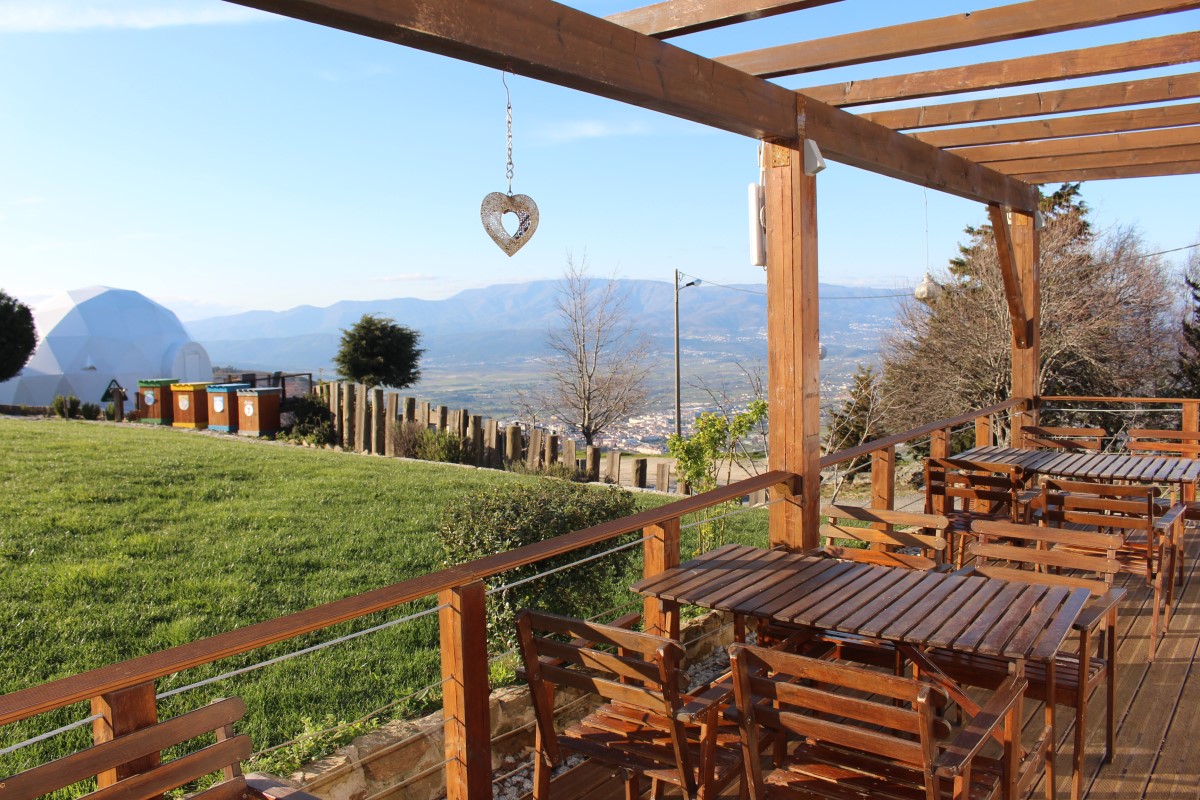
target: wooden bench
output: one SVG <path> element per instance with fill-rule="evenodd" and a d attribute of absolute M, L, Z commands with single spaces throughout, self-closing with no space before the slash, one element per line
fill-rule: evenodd
<path fill-rule="evenodd" d="M 1102 428 L 1049 427 L 1035 426 L 1021 426 L 1020 431 L 1021 448 L 1059 449 L 1078 451 L 1100 451 L 1103 447 L 1103 439 L 1108 433 Z"/>
<path fill-rule="evenodd" d="M 944 515 L 886 510 L 831 504 L 823 507 L 821 513 L 829 519 L 829 523 L 820 527 L 820 534 L 830 540 L 823 549 L 828 555 L 848 560 L 917 569 L 933 569 L 946 562 L 946 531 L 951 521 Z M 868 549 L 836 545 L 835 540 L 859 541 L 868 544 Z M 868 523 L 870 527 L 855 526 L 842 524 L 846 520 Z M 902 549 L 920 549 L 919 554 L 901 552 Z"/>
<path fill-rule="evenodd" d="M 927 458 L 925 465 L 925 481 L 926 489 L 925 512 L 944 515 L 951 521 L 945 532 L 954 554 L 953 563 L 961 568 L 965 551 L 964 543 L 973 519 L 997 519 L 1019 522 L 1028 521 L 1028 503 L 1035 495 L 1025 488 L 1031 477 L 1029 472 L 1016 465 L 958 458 Z"/>
<path fill-rule="evenodd" d="M 104 774 L 117 775 L 119 779 L 105 779 L 101 788 L 86 797 L 95 799 L 149 800 L 185 786 L 216 771 L 223 771 L 223 780 L 193 796 L 195 800 L 318 800 L 311 795 L 260 777 L 248 778 L 241 773 L 240 762 L 252 753 L 250 737 L 234 734 L 233 725 L 245 714 L 245 705 L 240 697 L 219 700 L 194 711 L 166 720 L 0 780 L 0 800 L 29 800 Z M 215 735 L 215 742 L 171 761 L 161 762 L 161 752 L 166 749 L 204 735 Z M 123 776 L 116 771 L 132 762 L 140 762 L 141 767 L 133 774 Z"/>

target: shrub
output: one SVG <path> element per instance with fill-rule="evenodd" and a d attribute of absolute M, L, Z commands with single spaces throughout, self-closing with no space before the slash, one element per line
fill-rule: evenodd
<path fill-rule="evenodd" d="M 94 421 L 99 419 L 101 414 L 101 410 L 99 405 L 94 403 L 83 403 L 80 409 L 80 414 L 83 419 Z"/>
<path fill-rule="evenodd" d="M 115 404 L 110 402 L 105 406 L 104 413 L 104 419 L 111 421 L 115 420 L 116 415 L 115 408 Z"/>
<path fill-rule="evenodd" d="M 55 414 L 60 417 L 66 419 L 77 417 L 80 415 L 81 405 L 79 398 L 73 395 L 64 396 L 60 395 L 56 395 L 52 402 L 52 407 Z"/>
<path fill-rule="evenodd" d="M 126 422 L 137 422 L 139 419 L 139 415 L 137 409 L 130 409 L 125 412 L 124 418 Z"/>
<path fill-rule="evenodd" d="M 619 488 L 596 489 L 550 479 L 498 487 L 470 501 L 450 508 L 443 513 L 440 535 L 447 565 L 455 565 L 551 538 L 632 514 L 635 509 L 634 494 Z M 604 611 L 628 574 L 638 548 L 628 548 L 595 560 L 491 595 L 488 600 L 489 640 L 503 650 L 515 644 L 514 616 L 519 609 L 529 607 L 585 618 Z M 598 553 L 634 539 L 635 533 L 500 574 L 488 582 L 494 586 L 509 584 Z"/>
<path fill-rule="evenodd" d="M 416 458 L 417 447 L 423 433 L 427 432 L 427 427 L 414 421 L 408 421 L 402 420 L 394 427 L 392 437 L 392 448 L 394 453 L 401 457 Z"/>
<path fill-rule="evenodd" d="M 62 418 L 68 418 L 66 399 L 63 395 L 57 395 L 53 398 L 52 407 L 55 415 Z"/>
<path fill-rule="evenodd" d="M 281 412 L 292 415 L 294 420 L 284 432 L 282 438 L 293 441 L 300 441 L 316 446 L 333 443 L 335 438 L 332 416 L 327 404 L 314 394 L 287 398 L 281 406 Z"/>
<path fill-rule="evenodd" d="M 470 445 L 460 437 L 448 431 L 429 430 L 425 429 L 418 434 L 415 445 L 415 450 L 412 457 L 422 460 L 449 463 L 474 463 L 470 451 Z"/>

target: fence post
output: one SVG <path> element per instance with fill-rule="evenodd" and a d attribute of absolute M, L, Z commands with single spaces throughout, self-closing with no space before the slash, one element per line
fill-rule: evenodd
<path fill-rule="evenodd" d="M 464 408 L 459 411 L 458 416 L 458 427 L 455 432 L 461 439 L 467 439 L 470 434 L 470 423 L 471 415 L 468 409 Z"/>
<path fill-rule="evenodd" d="M 355 402 L 355 427 L 354 450 L 360 453 L 368 452 L 369 447 L 369 427 L 370 419 L 367 414 L 368 399 L 368 388 L 362 384 L 355 384 L 356 397 Z"/>
<path fill-rule="evenodd" d="M 386 418 L 384 436 L 384 453 L 388 456 L 395 456 L 395 442 L 399 411 L 399 397 L 395 392 L 386 394 Z"/>
<path fill-rule="evenodd" d="M 403 417 L 404 422 L 408 423 L 412 422 L 416 422 L 417 418 L 416 408 L 416 399 L 413 397 L 404 397 L 402 401 Z"/>
<path fill-rule="evenodd" d="M 638 488 L 646 488 L 647 476 L 647 458 L 635 458 L 633 462 L 633 485 Z"/>
<path fill-rule="evenodd" d="M 975 447 L 987 447 L 993 445 L 992 426 L 992 418 L 990 414 L 975 418 Z"/>
<path fill-rule="evenodd" d="M 670 467 L 668 463 L 664 462 L 660 462 L 656 467 L 656 473 L 655 490 L 661 492 L 668 492 L 669 488 L 669 475 Z"/>
<path fill-rule="evenodd" d="M 343 448 L 347 450 L 353 450 L 355 430 L 355 393 L 353 384 L 346 383 L 342 385 L 343 406 L 342 422 L 343 424 L 341 442 Z"/>
<path fill-rule="evenodd" d="M 375 454 L 379 455 L 383 454 L 386 448 L 385 408 L 384 391 L 380 388 L 373 388 L 372 393 L 372 444 L 371 451 Z"/>
<path fill-rule="evenodd" d="M 91 713 L 102 717 L 93 721 L 93 739 L 95 744 L 101 744 L 158 723 L 155 693 L 155 683 L 151 681 L 122 690 L 102 695 L 91 700 Z M 162 757 L 158 751 L 97 774 L 97 788 L 107 787 L 129 777 L 147 772 L 159 766 Z"/>
<path fill-rule="evenodd" d="M 644 540 L 644 577 L 651 577 L 680 564 L 680 518 L 665 520 L 661 525 L 651 525 L 643 529 Z M 643 612 L 643 630 L 650 634 L 679 640 L 679 605 L 652 597 L 645 597 Z"/>
<path fill-rule="evenodd" d="M 578 460 L 575 439 L 566 436 L 562 441 L 562 461 L 569 466 L 573 473 L 578 473 Z"/>
<path fill-rule="evenodd" d="M 587 445 L 585 453 L 586 465 L 585 470 L 588 482 L 598 482 L 600 479 L 600 470 L 601 452 L 599 447 L 594 445 Z"/>
<path fill-rule="evenodd" d="M 472 462 L 477 466 L 482 466 L 486 465 L 486 458 L 484 452 L 484 441 L 482 425 L 483 421 L 481 415 L 469 415 L 468 438 L 471 444 L 471 448 Z"/>
<path fill-rule="evenodd" d="M 446 431 L 449 426 L 448 422 L 449 410 L 447 406 L 443 405 L 439 405 L 437 408 L 437 427 L 438 431 Z"/>
<path fill-rule="evenodd" d="M 931 433 L 931 456 L 935 458 L 948 458 L 950 454 L 950 429 L 940 429 Z"/>
<path fill-rule="evenodd" d="M 500 433 L 497 421 L 489 418 L 484 423 L 484 467 L 495 468 L 501 466 L 500 447 Z"/>
<path fill-rule="evenodd" d="M 445 607 L 439 613 L 441 659 L 443 680 L 443 705 L 447 800 L 482 800 L 492 797 L 491 736 L 484 583 L 478 580 L 463 586 L 444 590 L 439 595 L 439 604 Z"/>
<path fill-rule="evenodd" d="M 521 429 L 519 425 L 511 425 L 507 427 L 505 437 L 505 455 L 506 461 L 510 464 L 514 464 L 521 461 L 523 448 L 523 438 Z"/>
<path fill-rule="evenodd" d="M 893 510 L 895 501 L 895 446 L 884 448 L 872 452 L 871 472 L 872 508 L 882 510 Z M 872 526 L 878 529 L 887 530 L 892 526 L 882 523 L 877 523 Z M 883 545 L 875 544 L 871 549 L 880 550 L 884 549 Z"/>
<path fill-rule="evenodd" d="M 544 453 L 543 462 L 548 467 L 556 463 L 558 459 L 559 449 L 559 436 L 556 434 L 549 433 L 544 436 Z"/>
<path fill-rule="evenodd" d="M 613 484 L 620 485 L 620 471 L 621 455 L 619 451 L 614 449 L 608 452 L 607 457 L 606 477 L 608 482 Z"/>
<path fill-rule="evenodd" d="M 542 452 L 542 433 L 538 428 L 531 427 L 529 434 L 529 440 L 526 455 L 526 465 L 528 469 L 532 471 L 537 469 L 539 465 Z"/>

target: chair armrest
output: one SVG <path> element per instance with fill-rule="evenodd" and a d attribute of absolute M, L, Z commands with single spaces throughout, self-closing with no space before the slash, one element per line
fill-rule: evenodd
<path fill-rule="evenodd" d="M 1004 723 L 1005 717 L 1023 695 L 1028 684 L 1026 679 L 1013 676 L 1006 679 L 987 703 L 935 760 L 934 765 L 937 774 L 943 777 L 954 777 L 963 773 L 969 763 L 991 738 L 992 733 Z"/>
<path fill-rule="evenodd" d="M 969 565 L 950 572 L 950 576 L 967 577 L 977 574 L 975 567 L 971 565 Z"/>
<path fill-rule="evenodd" d="M 1080 613 L 1072 627 L 1080 631 L 1093 629 L 1126 594 L 1126 590 L 1122 588 L 1114 588 L 1099 597 L 1092 600 Z"/>
<path fill-rule="evenodd" d="M 732 702 L 734 691 L 734 685 L 731 673 L 726 673 L 699 692 L 682 696 L 683 703 L 674 716 L 684 723 L 694 723 L 714 706 L 727 705 Z"/>
<path fill-rule="evenodd" d="M 1167 511 L 1154 520 L 1154 525 L 1157 530 L 1166 530 L 1173 526 L 1184 512 L 1186 507 L 1181 503 L 1176 503 Z"/>

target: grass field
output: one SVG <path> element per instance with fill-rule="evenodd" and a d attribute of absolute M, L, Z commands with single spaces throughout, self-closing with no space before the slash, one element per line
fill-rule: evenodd
<path fill-rule="evenodd" d="M 302 609 L 439 569 L 443 563 L 437 532 L 442 510 L 501 482 L 542 480 L 499 472 L 322 451 L 147 426 L 0 418 L 0 694 Z M 438 680 L 437 623 L 432 616 L 166 699 L 159 714 L 171 717 L 221 696 L 242 695 L 249 705 L 245 727 L 259 749 L 290 740 L 304 730 L 354 719 Z M 159 692 L 411 613 L 417 606 L 394 610 L 160 680 Z M 89 743 L 86 727 L 0 758 L 0 774 L 8 774 Z M 0 730 L 0 748 L 89 714 L 86 703 Z M 766 539 L 766 514 L 757 510 L 731 518 L 730 538 L 761 543 Z M 644 508 L 670 499 L 645 493 L 637 498 Z M 398 711 L 419 713 L 416 702 Z"/>

